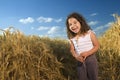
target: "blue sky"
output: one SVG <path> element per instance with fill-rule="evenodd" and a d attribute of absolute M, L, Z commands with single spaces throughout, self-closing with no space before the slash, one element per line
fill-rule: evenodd
<path fill-rule="evenodd" d="M 112 14 L 117 13 L 119 16 L 120 14 L 120 10 L 119 3 L 120 5 L 120 0 L 0 0 L 0 29 L 4 29 L 5 30 L 9 27 L 13 27 L 16 29 L 17 29 L 26 35 L 34 35 L 43 36 L 54 37 L 67 38 L 66 31 L 66 27 L 65 22 L 67 15 L 68 15 L 73 12 L 78 12 L 82 14 L 86 19 L 88 23 L 91 27 L 96 33 L 98 35 L 102 34 L 104 31 L 108 29 L 110 24 L 115 20 Z"/>

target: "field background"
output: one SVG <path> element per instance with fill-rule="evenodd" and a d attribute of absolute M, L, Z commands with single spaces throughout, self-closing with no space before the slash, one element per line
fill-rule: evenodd
<path fill-rule="evenodd" d="M 47 37 L 40 37 L 32 35 L 28 36 L 25 35 L 18 30 L 15 29 L 11 27 L 9 29 L 5 31 L 3 30 L 0 31 L 4 34 L 0 35 L 0 80 L 77 80 L 76 65 L 76 60 L 74 59 L 69 51 L 69 43 L 68 41 L 63 39 L 57 38 L 52 39 Z M 116 14 L 115 16 L 116 20 L 105 33 L 98 38 L 100 43 L 100 47 L 97 53 L 96 54 L 98 60 L 99 70 L 99 80 L 120 80 L 120 17 Z"/>

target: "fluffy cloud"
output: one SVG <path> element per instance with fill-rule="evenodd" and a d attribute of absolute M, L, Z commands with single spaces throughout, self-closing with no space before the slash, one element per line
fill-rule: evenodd
<path fill-rule="evenodd" d="M 35 22 L 34 21 L 34 19 L 30 17 L 29 17 L 25 19 L 21 19 L 18 21 L 24 24 L 31 23 Z"/>
<path fill-rule="evenodd" d="M 62 21 L 62 18 L 58 19 L 57 19 L 54 21 L 58 23 Z"/>
<path fill-rule="evenodd" d="M 38 21 L 40 23 L 49 23 L 53 21 L 58 23 L 62 21 L 62 18 L 56 19 L 49 17 L 44 17 L 40 16 L 42 17 L 38 17 L 36 21 Z M 31 17 L 27 17 L 29 18 L 24 18 L 19 20 L 19 22 L 24 23 L 22 24 L 33 23 L 35 20 Z"/>
<path fill-rule="evenodd" d="M 96 16 L 97 14 L 98 13 L 94 13 L 90 14 L 90 16 Z"/>
<path fill-rule="evenodd" d="M 92 21 L 88 22 L 89 25 L 92 26 L 98 24 L 98 21 Z"/>
<path fill-rule="evenodd" d="M 41 36 L 48 37 L 60 37 L 67 38 L 66 32 L 66 28 L 63 28 L 59 26 L 40 26 L 36 29 L 39 31 L 43 31 L 45 33 L 43 35 L 41 34 L 38 36 L 43 37 Z"/>
<path fill-rule="evenodd" d="M 40 17 L 36 20 L 40 23 L 45 22 L 45 23 L 50 22 L 54 21 L 53 20 L 53 18 L 50 18 Z"/>
<path fill-rule="evenodd" d="M 93 30 L 96 32 L 103 31 L 105 30 L 103 29 L 110 27 L 113 22 L 108 22 L 107 24 L 100 26 Z"/>
<path fill-rule="evenodd" d="M 55 26 L 51 27 L 47 33 L 49 34 L 53 34 L 59 31 L 59 27 L 58 26 Z"/>
<path fill-rule="evenodd" d="M 36 30 L 48 30 L 49 28 L 50 27 L 41 26 Z"/>
<path fill-rule="evenodd" d="M 60 28 L 57 26 L 48 27 L 44 26 L 40 26 L 37 30 L 42 31 L 43 30 L 47 30 L 47 34 L 52 34 L 57 33 Z"/>
<path fill-rule="evenodd" d="M 62 21 L 62 18 L 58 19 L 56 19 L 48 17 L 49 18 L 43 17 L 39 17 L 38 19 L 37 17 L 37 21 L 40 23 L 44 23 L 42 22 L 46 23 L 53 22 L 51 21 L 57 22 L 57 23 Z"/>

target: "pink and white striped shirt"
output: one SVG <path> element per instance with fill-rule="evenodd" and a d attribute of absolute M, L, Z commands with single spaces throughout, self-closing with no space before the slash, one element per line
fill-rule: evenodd
<path fill-rule="evenodd" d="M 89 30 L 87 34 L 84 36 L 80 36 L 77 40 L 76 37 L 71 39 L 74 45 L 75 50 L 77 54 L 79 54 L 86 51 L 91 50 L 93 48 L 93 44 L 91 40 L 90 33 L 91 35 L 91 30 Z"/>

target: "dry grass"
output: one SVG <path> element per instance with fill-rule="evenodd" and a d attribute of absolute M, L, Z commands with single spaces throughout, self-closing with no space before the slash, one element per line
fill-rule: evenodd
<path fill-rule="evenodd" d="M 14 28 L 9 28 L 8 30 L 4 31 L 2 29 L 3 33 L 0 37 L 0 80 L 78 80 L 76 74 L 77 76 L 76 69 L 76 60 L 72 57 L 70 52 L 69 51 L 69 42 L 66 40 L 55 38 L 57 39 L 51 39 L 47 37 L 40 37 L 32 35 L 30 36 L 26 36 L 19 31 L 20 30 L 15 30 Z M 120 17 L 118 16 L 116 16 L 116 20 L 106 32 L 100 37 L 99 36 L 100 48 L 96 55 L 99 63 L 99 80 L 120 80 L 120 63 L 119 65 L 120 59 Z"/>
<path fill-rule="evenodd" d="M 99 70 L 100 68 L 99 72 L 100 80 L 120 80 L 120 71 L 119 67 L 120 69 L 120 63 L 119 65 L 120 59 L 120 20 L 119 22 L 120 18 L 119 16 L 116 16 L 116 22 L 113 23 L 110 27 L 99 39 L 101 45 L 98 53 L 99 63 Z"/>
<path fill-rule="evenodd" d="M 0 70 L 0 80 L 67 80 L 62 76 L 60 71 L 63 67 L 63 66 L 52 53 L 52 50 L 49 49 L 48 45 L 41 41 L 39 37 L 33 36 L 25 36 L 18 31 L 15 30 L 15 31 L 11 33 L 10 30 L 6 30 L 8 31 L 4 31 L 2 36 L 0 36 Z"/>

